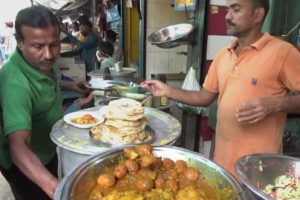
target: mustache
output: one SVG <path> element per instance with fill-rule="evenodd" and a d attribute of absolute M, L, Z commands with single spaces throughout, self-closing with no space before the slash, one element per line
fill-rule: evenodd
<path fill-rule="evenodd" d="M 50 64 L 54 64 L 54 59 L 50 59 L 52 60 L 45 60 L 40 63 L 42 64 L 46 64 L 46 65 Z"/>
<path fill-rule="evenodd" d="M 236 26 L 235 23 L 234 23 L 230 20 L 226 20 L 226 25 L 231 26 Z"/>

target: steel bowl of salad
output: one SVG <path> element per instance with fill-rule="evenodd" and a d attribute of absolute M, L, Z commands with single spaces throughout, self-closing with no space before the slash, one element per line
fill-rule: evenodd
<path fill-rule="evenodd" d="M 241 158 L 236 162 L 235 167 L 238 177 L 240 181 L 254 198 L 254 199 L 273 200 L 296 200 L 300 199 L 300 159 L 298 158 L 288 156 L 273 154 L 251 154 Z"/>

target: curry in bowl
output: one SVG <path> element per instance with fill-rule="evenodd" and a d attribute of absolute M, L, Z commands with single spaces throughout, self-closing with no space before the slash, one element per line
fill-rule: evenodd
<path fill-rule="evenodd" d="M 197 153 L 185 149 L 172 146 L 152 146 L 131 146 L 115 148 L 111 150 L 93 156 L 80 165 L 61 182 L 55 193 L 55 200 L 65 199 L 70 200 L 104 200 L 108 199 L 119 200 L 130 200 L 141 199 L 145 200 L 184 199 L 191 200 L 195 199 L 238 200 L 247 200 L 246 195 L 236 180 L 226 171 L 216 164 Z"/>
<path fill-rule="evenodd" d="M 152 200 L 156 199 L 165 200 L 183 200 L 187 199 L 192 200 L 216 200 L 220 199 L 217 194 L 213 189 L 206 181 L 199 170 L 188 165 L 185 161 L 181 160 L 174 161 L 168 158 L 155 157 L 152 152 L 152 146 L 148 145 L 140 145 L 140 146 L 125 148 L 124 153 L 126 159 L 121 161 L 117 165 L 106 168 L 97 178 L 97 184 L 89 196 L 88 200 L 98 200 L 123 199 L 133 200 L 136 199 Z"/>

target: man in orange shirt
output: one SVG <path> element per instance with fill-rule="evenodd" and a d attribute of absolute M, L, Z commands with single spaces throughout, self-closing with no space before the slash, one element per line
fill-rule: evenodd
<path fill-rule="evenodd" d="M 262 25 L 269 8 L 269 4 L 268 0 L 227 0 L 226 4 L 228 11 L 226 17 L 227 33 L 238 38 L 232 45 L 219 51 L 214 60 L 205 79 L 202 90 L 198 92 L 186 91 L 168 86 L 158 81 L 152 80 L 146 81 L 142 83 L 142 87 L 150 89 L 154 95 L 161 96 L 167 96 L 176 100 L 189 104 L 207 106 L 219 95 L 218 106 L 216 134 L 216 145 L 214 155 L 214 161 L 222 166 L 233 174 L 235 174 L 234 167 L 236 160 L 245 155 L 253 153 L 281 153 L 283 132 L 286 119 L 286 113 L 300 113 L 300 95 L 296 94 L 300 91 L 300 54 L 293 46 L 266 33 L 261 32 Z"/>

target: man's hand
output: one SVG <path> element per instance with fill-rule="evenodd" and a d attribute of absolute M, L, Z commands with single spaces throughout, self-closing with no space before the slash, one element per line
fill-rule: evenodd
<path fill-rule="evenodd" d="M 83 80 L 81 81 L 80 81 L 76 83 L 73 84 L 72 89 L 72 90 L 82 94 L 86 94 L 91 91 L 90 90 L 87 86 L 89 84 L 85 81 Z"/>
<path fill-rule="evenodd" d="M 178 88 L 172 87 L 157 80 L 145 80 L 147 81 L 140 83 L 141 88 L 148 90 L 150 90 L 154 97 L 155 96 L 165 96 L 177 101 L 191 105 L 206 106 L 208 106 L 215 98 L 218 94 L 207 90 L 203 88 L 201 91 L 191 91 L 185 90 Z"/>
<path fill-rule="evenodd" d="M 63 90 L 74 91 L 82 94 L 86 94 L 90 92 L 90 89 L 88 87 L 88 83 L 85 81 L 84 80 L 77 82 L 62 80 L 60 81 L 60 85 L 62 89 Z"/>
<path fill-rule="evenodd" d="M 251 123 L 255 123 L 263 119 L 268 115 L 272 113 L 277 112 L 279 111 L 278 107 L 278 102 L 276 98 L 272 97 L 268 98 L 256 99 L 243 104 L 238 107 L 236 113 L 236 117 L 238 122 L 243 122 L 251 124 Z"/>
<path fill-rule="evenodd" d="M 80 98 L 77 99 L 73 102 L 81 106 L 85 105 L 89 103 L 93 100 L 94 96 L 94 94 L 92 93 L 90 93 L 89 96 L 81 98 Z"/>
<path fill-rule="evenodd" d="M 145 80 L 147 81 L 143 82 L 140 84 L 141 88 L 148 90 L 155 96 L 168 96 L 169 94 L 170 87 L 169 86 L 165 84 L 160 81 L 156 80 Z"/>

